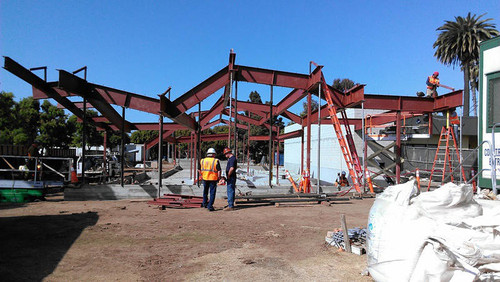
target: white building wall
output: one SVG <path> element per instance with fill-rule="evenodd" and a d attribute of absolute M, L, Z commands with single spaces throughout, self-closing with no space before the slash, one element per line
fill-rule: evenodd
<path fill-rule="evenodd" d="M 320 142 L 320 177 L 322 182 L 334 183 L 338 173 L 345 170 L 348 175 L 347 167 L 336 135 L 332 124 L 327 124 L 321 125 Z M 284 167 L 292 173 L 300 174 L 301 146 L 301 137 L 285 140 L 284 145 Z M 314 123 L 311 127 L 311 177 L 316 180 L 318 168 L 317 162 L 318 158 L 318 125 Z M 353 125 L 351 129 L 359 158 L 363 159 L 363 149 L 364 147 L 362 138 L 355 133 Z M 353 118 L 360 118 L 363 112 L 359 109 L 347 109 L 347 116 Z M 304 168 L 306 168 L 307 152 L 307 127 L 304 127 Z M 284 128 L 286 133 L 302 129 L 300 124 L 293 124 Z M 365 111 L 365 115 L 378 113 L 382 111 Z M 369 150 L 369 154 L 372 152 Z"/>

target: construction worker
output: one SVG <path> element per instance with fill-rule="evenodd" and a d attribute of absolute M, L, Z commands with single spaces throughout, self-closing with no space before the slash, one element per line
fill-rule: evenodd
<path fill-rule="evenodd" d="M 460 120 L 458 115 L 456 112 L 455 108 L 451 108 L 453 109 L 450 109 L 449 121 L 451 126 L 452 126 L 454 131 L 455 139 L 457 138 L 460 125 Z"/>
<path fill-rule="evenodd" d="M 439 87 L 439 83 L 440 83 L 438 76 L 439 76 L 439 71 L 438 73 L 437 71 L 433 73 L 433 75 L 428 77 L 426 83 L 427 86 L 426 95 L 427 98 L 436 98 L 438 95 L 437 91 L 437 87 Z"/>
<path fill-rule="evenodd" d="M 348 186 L 350 185 L 348 180 L 346 176 L 346 172 L 344 171 L 342 171 L 342 174 L 338 173 L 338 177 L 335 183 L 335 185 L 338 189 L 340 192 L 341 188 L 342 187 Z"/>
<path fill-rule="evenodd" d="M 219 159 L 215 158 L 216 152 L 214 148 L 209 148 L 207 151 L 207 157 L 200 161 L 200 166 L 199 173 L 202 177 L 203 186 L 204 186 L 203 196 L 203 200 L 202 205 L 210 211 L 214 211 L 215 210 L 213 206 L 216 194 L 217 183 L 221 176 L 221 169 Z M 210 189 L 210 198 L 207 200 L 208 192 Z"/>
<path fill-rule="evenodd" d="M 227 182 L 227 196 L 228 206 L 223 210 L 226 211 L 230 211 L 234 210 L 235 191 L 237 162 L 237 161 L 236 157 L 232 154 L 232 150 L 229 148 L 225 148 L 223 152 L 228 161 L 227 162 L 226 170 Z"/>

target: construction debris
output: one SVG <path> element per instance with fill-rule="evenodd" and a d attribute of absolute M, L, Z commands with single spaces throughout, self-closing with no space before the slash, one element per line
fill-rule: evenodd
<path fill-rule="evenodd" d="M 164 194 L 164 196 L 153 200 L 148 202 L 148 204 L 153 205 L 158 205 L 161 210 L 163 210 L 166 208 L 202 208 L 203 197 L 172 194 Z"/>

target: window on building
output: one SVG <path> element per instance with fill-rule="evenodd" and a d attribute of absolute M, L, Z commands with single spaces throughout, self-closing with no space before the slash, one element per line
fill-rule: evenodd
<path fill-rule="evenodd" d="M 487 76 L 487 81 L 488 111 L 487 115 L 488 121 L 488 125 L 490 128 L 496 123 L 500 123 L 500 71 L 495 73 L 489 74 Z"/>

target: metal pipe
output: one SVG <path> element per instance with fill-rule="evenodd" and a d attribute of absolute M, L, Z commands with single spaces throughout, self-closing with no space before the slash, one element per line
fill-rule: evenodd
<path fill-rule="evenodd" d="M 311 98 L 311 94 L 309 91 L 307 98 L 308 109 L 307 110 L 307 135 L 306 154 L 307 152 L 306 159 L 306 168 L 310 175 L 311 172 L 310 168 L 311 150 L 311 102 L 312 102 Z"/>
<path fill-rule="evenodd" d="M 269 177 L 269 186 L 272 187 L 272 176 L 273 178 L 272 171 L 272 165 L 273 167 L 272 160 L 273 147 L 272 145 L 273 139 L 272 141 L 273 133 L 273 85 L 271 85 L 270 88 L 270 115 L 269 122 L 270 126 L 269 133 L 269 142 L 268 146 L 269 150 Z"/>
<path fill-rule="evenodd" d="M 234 113 L 234 154 L 236 159 L 238 158 L 238 154 L 237 137 L 237 108 L 238 86 L 238 82 L 236 79 L 235 84 L 235 97 L 234 108 L 235 106 Z"/>
<path fill-rule="evenodd" d="M 363 190 L 366 194 L 366 171 L 365 162 L 367 154 L 366 149 L 367 149 L 366 142 L 366 134 L 365 123 L 365 119 L 364 102 L 361 103 L 362 111 L 362 116 L 361 120 L 362 124 L 362 132 L 363 152 L 363 157 L 362 161 L 363 173 Z"/>
<path fill-rule="evenodd" d="M 276 184 L 279 185 L 279 172 L 280 158 L 280 154 L 279 150 L 280 146 L 280 142 L 278 139 L 276 143 L 277 143 L 276 156 L 276 180 L 277 178 Z M 279 139 L 279 126 L 278 128 L 277 136 Z"/>
<path fill-rule="evenodd" d="M 122 187 L 124 187 L 124 156 L 125 152 L 124 147 L 124 138 L 125 132 L 124 134 L 125 116 L 125 107 L 122 107 L 122 115 L 121 134 L 121 176 L 121 180 L 120 182 Z"/>
<path fill-rule="evenodd" d="M 82 180 L 82 184 L 85 184 L 85 165 L 86 147 L 86 129 L 87 125 L 86 118 L 86 107 L 87 103 L 86 102 L 86 98 L 84 98 L 83 101 L 83 120 L 82 139 L 82 174 L 81 178 Z"/>
<path fill-rule="evenodd" d="M 106 156 L 107 146 L 107 132 L 108 131 L 104 130 L 103 147 L 104 148 L 103 153 L 103 157 L 104 171 L 106 177 L 108 175 L 107 160 Z"/>
<path fill-rule="evenodd" d="M 486 140 L 484 140 L 475 148 L 471 151 L 467 157 L 462 160 L 462 163 L 470 157 L 473 156 L 472 152 L 478 150 L 482 145 L 486 143 L 489 145 L 490 149 L 491 152 L 492 148 L 492 144 L 490 141 Z M 451 172 L 450 175 L 449 175 L 443 180 L 446 181 L 451 177 L 451 176 L 460 166 L 456 166 Z M 480 171 L 484 171 L 489 169 L 483 169 Z M 476 173 L 477 176 L 480 173 Z"/>
<path fill-rule="evenodd" d="M 250 154 L 249 152 L 250 150 L 250 127 L 251 127 L 249 123 L 248 122 L 248 127 L 247 144 L 247 177 L 249 174 L 249 170 L 250 156 L 249 158 Z"/>
<path fill-rule="evenodd" d="M 396 157 L 396 180 L 397 184 L 400 184 L 401 164 L 401 111 L 397 111 L 396 128 L 396 145 L 395 149 Z"/>
<path fill-rule="evenodd" d="M 229 116 L 228 135 L 228 140 L 227 147 L 230 148 L 231 148 L 231 129 L 232 123 L 231 125 L 232 119 L 231 120 L 232 112 L 232 89 L 233 77 L 233 73 L 231 70 L 230 74 L 229 93 L 230 97 L 229 98 Z"/>
<path fill-rule="evenodd" d="M 320 159 L 321 153 L 320 155 L 321 135 L 321 110 L 320 112 L 321 106 L 321 82 L 318 86 L 318 140 L 317 159 L 317 192 L 319 195 L 320 191 Z"/>
<path fill-rule="evenodd" d="M 303 172 L 304 168 L 304 126 L 302 126 L 301 144 L 301 159 L 300 170 L 299 174 L 301 174 Z"/>
<path fill-rule="evenodd" d="M 460 160 L 459 159 L 461 171 L 463 171 L 462 151 L 462 145 L 463 147 L 462 138 L 462 124 L 463 116 L 460 116 L 460 138 L 459 142 L 460 142 L 459 154 Z M 462 185 L 463 181 L 461 180 L 463 180 L 461 176 L 460 178 L 460 182 Z"/>
<path fill-rule="evenodd" d="M 159 134 L 158 153 L 158 198 L 162 197 L 161 196 L 162 180 L 162 165 L 163 145 L 163 117 L 161 113 L 159 116 Z"/>
<path fill-rule="evenodd" d="M 195 166 L 199 166 L 200 165 L 201 157 L 201 126 L 202 125 L 198 126 L 198 131 L 196 143 L 197 153 L 196 163 L 197 165 Z M 198 169 L 196 169 L 196 179 L 198 187 L 200 187 L 199 177 L 200 179 L 200 177 Z M 201 100 L 198 104 L 198 115 L 200 118 L 201 114 Z"/>

